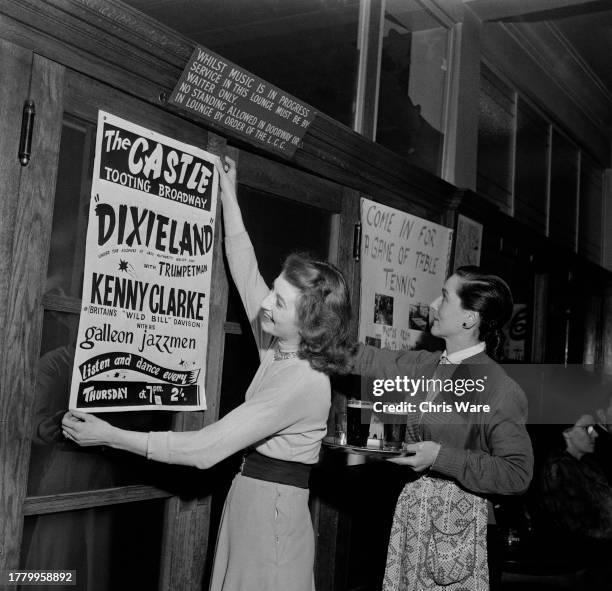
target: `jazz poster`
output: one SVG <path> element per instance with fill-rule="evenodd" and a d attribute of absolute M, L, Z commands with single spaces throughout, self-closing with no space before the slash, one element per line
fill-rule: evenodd
<path fill-rule="evenodd" d="M 86 245 L 82 301 L 71 387 L 70 408 L 98 412 L 162 409 L 169 410 L 198 410 L 206 408 L 204 385 L 216 203 L 218 176 L 209 153 L 103 112 L 99 112 Z"/>
<path fill-rule="evenodd" d="M 359 339 L 367 344 L 395 350 L 416 348 L 428 328 L 430 317 L 430 305 L 441 293 L 447 274 L 451 250 L 452 230 L 424 219 L 366 199 L 361 199 L 361 283 Z"/>

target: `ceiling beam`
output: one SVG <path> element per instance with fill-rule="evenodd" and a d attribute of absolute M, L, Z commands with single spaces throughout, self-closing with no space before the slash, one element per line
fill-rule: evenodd
<path fill-rule="evenodd" d="M 481 21 L 525 21 L 548 20 L 611 9 L 609 0 L 485 0 L 463 0 L 464 4 L 472 10 Z"/>

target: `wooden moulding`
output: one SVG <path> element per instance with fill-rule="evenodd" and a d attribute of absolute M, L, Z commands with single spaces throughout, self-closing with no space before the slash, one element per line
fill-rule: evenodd
<path fill-rule="evenodd" d="M 0 79 L 4 80 L 0 88 L 0 101 L 3 111 L 3 131 L 0 135 L 0 185 L 1 189 L 0 208 L 0 244 L 0 323 L 1 335 L 4 335 L 4 323 L 7 310 L 7 301 L 11 269 L 14 223 L 18 199 L 14 198 L 18 193 L 22 169 L 17 160 L 17 148 L 16 138 L 19 138 L 22 115 L 23 101 L 28 97 L 32 56 L 31 52 L 0 40 L 0 52 L 2 56 L 0 63 Z"/>
<path fill-rule="evenodd" d="M 22 169 L 17 160 L 16 148 L 20 130 L 23 100 L 27 98 L 30 82 L 32 53 L 9 43 L 0 42 L 0 77 L 6 82 L 0 86 L 0 98 L 2 102 L 6 129 L 0 136 L 0 179 L 1 185 L 0 212 L 0 343 L 3 359 L 7 356 L 7 323 L 12 320 L 9 310 L 9 303 L 14 295 L 10 281 L 12 270 L 14 234 L 16 230 L 16 221 L 18 198 Z M 14 536 L 20 537 L 21 515 L 12 512 L 20 510 L 19 503 L 22 493 L 14 472 L 20 468 L 11 454 L 20 452 L 20 442 L 12 441 L 14 414 L 19 402 L 12 386 L 0 375 L 0 517 L 2 524 L 0 532 L 0 571 L 13 567 L 19 550 L 18 542 L 13 541 Z M 16 419 L 23 418 L 23 414 L 19 413 Z"/>
<path fill-rule="evenodd" d="M 172 493 L 151 486 L 137 485 L 87 491 L 29 497 L 23 502 L 23 516 L 46 514 L 119 504 L 171 497 Z"/>

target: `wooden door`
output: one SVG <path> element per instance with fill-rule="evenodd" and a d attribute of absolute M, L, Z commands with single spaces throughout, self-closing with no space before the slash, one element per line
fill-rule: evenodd
<path fill-rule="evenodd" d="M 13 59 L 12 75 L 21 95 L 17 103 L 33 97 L 36 111 L 31 165 L 10 175 L 17 189 L 3 199 L 2 247 L 10 266 L 2 295 L 6 303 L 3 358 L 2 422 L 12 426 L 2 434 L 2 507 L 8 519 L 0 559 L 4 568 L 77 569 L 77 589 L 155 588 L 194 589 L 201 585 L 208 537 L 209 495 L 197 497 L 192 483 L 205 476 L 196 470 L 160 466 L 131 455 L 98 448 L 79 449 L 62 440 L 59 423 L 68 403 L 68 393 L 81 294 L 85 243 L 98 109 L 104 110 L 174 138 L 214 151 L 221 149 L 224 141 L 181 119 L 41 57 L 3 45 L 3 53 Z M 115 424 L 138 430 L 196 429 L 217 419 L 227 285 L 221 256 L 214 257 L 206 385 L 209 409 L 206 413 L 114 413 L 107 418 Z M 218 232 L 216 248 L 220 252 L 221 238 Z M 20 133 L 12 130 L 15 146 Z"/>
<path fill-rule="evenodd" d="M 75 336 L 80 308 L 86 231 L 98 110 L 104 110 L 153 130 L 218 153 L 225 150 L 225 141 L 176 116 L 28 51 L 5 43 L 1 44 L 3 80 L 10 80 L 2 144 L 17 144 L 22 101 L 32 97 L 37 107 L 31 163 L 23 169 L 2 150 L 3 199 L 0 226 L 3 280 L 0 285 L 3 337 L 0 450 L 0 509 L 7 520 L 0 541 L 0 569 L 77 569 L 77 584 L 69 589 L 103 590 L 121 588 L 200 589 L 207 584 L 207 566 L 211 565 L 224 480 L 213 473 L 156 464 L 135 456 L 98 448 L 76 448 L 60 438 L 59 422 L 67 406 Z M 239 159 L 239 195 L 264 275 L 270 281 L 279 269 L 282 255 L 293 249 L 310 250 L 341 265 L 354 284 L 352 257 L 352 223 L 357 220 L 358 200 L 352 191 L 251 153 L 232 151 Z M 212 422 L 240 402 L 252 373 L 254 348 L 234 294 L 229 297 L 218 220 L 212 282 L 206 386 L 208 409 L 205 413 L 114 413 L 105 417 L 117 425 L 138 430 L 194 430 Z M 319 580 L 333 576 L 334 528 L 320 531 Z M 315 522 L 326 521 L 325 510 L 316 500 L 312 507 Z"/>
<path fill-rule="evenodd" d="M 22 523 L 22 505 L 25 492 L 30 441 L 29 420 L 34 398 L 34 373 L 31 368 L 36 359 L 39 346 L 41 317 L 40 306 L 44 280 L 41 270 L 41 260 L 48 249 L 48 229 L 52 210 L 49 187 L 54 185 L 60 123 L 64 69 L 16 45 L 0 41 L 0 68 L 2 75 L 2 130 L 0 142 L 0 336 L 0 423 L 0 573 L 18 567 Z M 26 99 L 33 99 L 38 110 L 31 149 L 39 155 L 24 168 L 18 161 L 19 141 L 23 104 Z"/>

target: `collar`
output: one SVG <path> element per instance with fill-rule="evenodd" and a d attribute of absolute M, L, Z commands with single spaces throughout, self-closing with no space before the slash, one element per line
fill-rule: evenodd
<path fill-rule="evenodd" d="M 446 349 L 443 353 L 447 358 L 449 363 L 454 364 L 460 364 L 464 360 L 480 353 L 484 352 L 486 348 L 486 345 L 483 341 L 475 345 L 461 350 L 447 356 Z"/>

